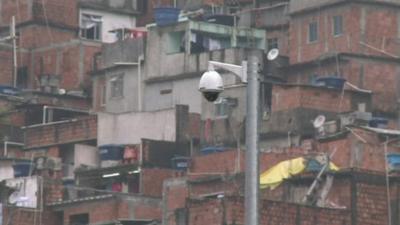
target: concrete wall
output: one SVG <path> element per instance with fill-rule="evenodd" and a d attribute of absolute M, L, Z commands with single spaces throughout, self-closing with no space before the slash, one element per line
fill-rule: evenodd
<path fill-rule="evenodd" d="M 175 109 L 171 109 L 167 110 L 150 112 L 134 112 L 122 114 L 115 114 L 99 113 L 98 124 L 98 131 L 97 140 L 98 146 L 108 144 L 136 144 L 141 143 L 141 138 L 146 138 L 156 140 L 175 141 L 176 137 L 176 113 Z"/>
<path fill-rule="evenodd" d="M 146 85 L 144 99 L 144 107 L 145 111 L 151 111 L 165 109 L 173 107 L 178 104 L 187 105 L 189 106 L 189 111 L 194 112 L 201 113 L 201 101 L 202 97 L 200 92 L 198 91 L 198 87 L 200 76 L 199 77 L 182 79 L 163 82 L 150 83 Z"/>
<path fill-rule="evenodd" d="M 14 173 L 13 166 L 12 168 L 13 162 L 11 161 L 2 161 L 0 165 L 0 181 L 7 179 L 15 178 L 14 177 Z"/>
<path fill-rule="evenodd" d="M 103 45 L 101 56 L 101 64 L 99 69 L 106 68 L 114 66 L 116 62 L 127 62 L 136 63 L 139 56 L 144 54 L 145 46 L 145 38 L 137 38 L 135 39 L 128 39 L 110 44 Z"/>
<path fill-rule="evenodd" d="M 17 191 L 18 189 L 17 201 L 16 206 L 19 207 L 33 208 L 37 208 L 38 204 L 39 188 L 40 188 L 38 182 L 38 177 L 34 176 L 30 176 L 32 177 L 27 177 L 11 179 L 6 180 L 6 186 L 16 188 Z M 24 201 L 19 200 L 22 197 L 27 197 L 28 199 Z"/>
<path fill-rule="evenodd" d="M 136 66 L 132 67 L 129 67 L 118 69 L 113 70 L 109 72 L 106 72 L 106 100 L 105 111 L 111 113 L 121 113 L 133 111 L 137 111 L 139 108 L 138 103 L 139 105 L 138 80 L 138 70 Z M 123 96 L 116 98 L 111 97 L 111 84 L 110 80 L 114 78 L 114 77 L 119 75 L 123 75 Z"/>
<path fill-rule="evenodd" d="M 97 167 L 99 164 L 99 154 L 97 148 L 92 146 L 80 144 L 76 144 L 74 145 L 75 153 L 74 165 L 76 169 L 82 165 L 84 165 L 93 167 Z"/>
<path fill-rule="evenodd" d="M 135 17 L 127 15 L 112 13 L 107 12 L 98 10 L 88 9 L 80 9 L 80 18 L 82 14 L 87 14 L 101 16 L 102 18 L 102 30 L 101 41 L 107 43 L 111 43 L 117 41 L 117 37 L 113 34 L 108 31 L 120 28 L 135 28 L 136 26 L 136 21 Z"/>
<path fill-rule="evenodd" d="M 188 54 L 183 52 L 177 53 L 168 53 L 170 38 L 170 32 L 184 32 L 188 27 L 187 23 L 180 23 L 180 24 L 163 28 L 157 27 L 149 27 L 148 38 L 147 42 L 152 44 L 146 46 L 146 64 L 147 78 L 161 77 L 179 75 L 193 73 L 203 73 L 207 68 L 208 61 L 211 60 L 236 64 L 240 64 L 245 56 L 245 51 L 242 49 L 233 48 L 192 54 Z"/>

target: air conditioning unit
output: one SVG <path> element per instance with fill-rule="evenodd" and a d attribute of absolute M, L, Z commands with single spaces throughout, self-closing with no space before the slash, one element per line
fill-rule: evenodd
<path fill-rule="evenodd" d="M 48 157 L 46 161 L 46 166 L 44 166 L 48 169 L 53 170 L 60 170 L 62 169 L 62 165 L 61 158 L 52 157 Z"/>
<path fill-rule="evenodd" d="M 46 165 L 47 157 L 37 157 L 35 160 L 36 169 L 43 170 L 41 169 L 46 169 Z"/>
<path fill-rule="evenodd" d="M 340 128 L 342 131 L 345 127 L 346 126 L 351 125 L 364 126 L 368 125 L 368 123 L 372 118 L 372 113 L 368 112 L 355 111 L 355 112 L 344 114 L 340 115 Z"/>
<path fill-rule="evenodd" d="M 335 120 L 331 121 L 328 121 L 323 124 L 323 127 L 325 135 L 326 136 L 332 135 L 338 132 L 338 130 L 337 121 Z"/>

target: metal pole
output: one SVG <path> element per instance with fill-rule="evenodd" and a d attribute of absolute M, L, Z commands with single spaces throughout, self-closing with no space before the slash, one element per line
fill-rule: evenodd
<path fill-rule="evenodd" d="M 251 51 L 248 60 L 248 71 L 247 98 L 246 133 L 246 145 L 245 190 L 245 225 L 259 225 L 259 209 L 258 205 L 259 189 L 259 178 L 258 135 L 258 98 L 259 93 L 258 70 L 258 59 L 254 51 Z"/>
<path fill-rule="evenodd" d="M 10 30 L 10 35 L 12 39 L 13 45 L 13 87 L 16 87 L 17 85 L 17 75 L 18 71 L 17 58 L 17 54 L 16 37 L 16 27 L 15 16 L 13 16 L 12 19 Z"/>

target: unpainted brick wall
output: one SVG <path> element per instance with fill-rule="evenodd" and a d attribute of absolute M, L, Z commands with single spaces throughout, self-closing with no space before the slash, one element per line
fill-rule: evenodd
<path fill-rule="evenodd" d="M 2 0 L 0 3 L 1 4 L 0 19 L 0 26 L 9 26 L 12 16 L 16 16 L 17 24 L 34 20 L 35 21 L 39 21 L 44 23 L 47 18 L 49 24 L 56 24 L 60 26 L 78 27 L 78 13 L 77 0 L 32 0 L 26 1 L 6 0 Z"/>
<path fill-rule="evenodd" d="M 140 186 L 141 184 L 140 190 L 142 194 L 146 196 L 161 197 L 162 195 L 163 185 L 163 181 L 168 178 L 174 177 L 176 175 L 176 171 L 175 170 L 160 168 L 142 168 Z"/>
<path fill-rule="evenodd" d="M 276 112 L 293 109 L 302 107 L 303 108 L 316 109 L 324 111 L 337 112 L 345 112 L 351 110 L 351 100 L 352 94 L 346 91 L 342 99 L 340 90 L 332 90 L 324 88 L 306 87 L 297 86 L 293 87 L 275 85 L 273 86 L 272 105 L 271 107 L 273 112 Z M 339 109 L 339 104 L 341 106 Z"/>
<path fill-rule="evenodd" d="M 47 146 L 52 145 L 57 145 L 65 143 L 96 139 L 97 137 L 97 116 L 88 116 L 88 117 L 77 119 L 77 121 L 70 122 L 59 124 L 52 124 L 29 128 L 25 128 L 25 148 L 35 148 Z"/>
<path fill-rule="evenodd" d="M 327 225 L 337 225 L 350 224 L 350 212 L 347 210 L 337 209 L 317 208 L 281 202 L 267 201 L 263 201 L 260 206 L 260 225 L 277 225 L 281 224 L 290 225 L 308 225 L 312 224 Z M 218 224 L 244 224 L 244 213 L 243 198 L 225 198 L 223 199 L 210 199 L 202 201 L 192 201 L 188 203 L 189 215 L 189 225 Z"/>

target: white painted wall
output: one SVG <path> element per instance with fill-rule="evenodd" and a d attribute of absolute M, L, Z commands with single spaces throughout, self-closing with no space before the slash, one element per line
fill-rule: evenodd
<path fill-rule="evenodd" d="M 11 161 L 2 161 L 0 164 L 0 181 L 7 179 L 14 178 L 14 173 L 13 166 L 12 168 L 13 162 Z"/>
<path fill-rule="evenodd" d="M 84 14 L 88 14 L 92 15 L 101 16 L 102 18 L 102 37 L 101 41 L 107 43 L 112 43 L 116 41 L 116 36 L 108 31 L 120 28 L 135 28 L 136 26 L 136 18 L 133 16 L 112 13 L 101 11 L 90 9 L 80 9 L 80 22 L 81 20 L 81 15 Z"/>
<path fill-rule="evenodd" d="M 81 166 L 81 165 L 85 165 L 93 167 L 98 167 L 99 163 L 99 155 L 96 147 L 80 144 L 75 144 L 74 148 L 75 150 L 74 161 L 74 165 L 75 169 Z"/>
<path fill-rule="evenodd" d="M 18 191 L 13 194 L 14 198 L 20 200 L 16 205 L 19 207 L 36 208 L 37 208 L 37 197 L 39 196 L 39 192 L 38 177 L 34 176 L 30 176 L 32 177 L 27 177 L 10 179 L 6 180 L 6 184 L 8 187 L 12 187 L 17 189 Z"/>
<path fill-rule="evenodd" d="M 97 142 L 99 146 L 107 144 L 140 144 L 142 138 L 146 138 L 156 140 L 175 141 L 176 137 L 176 117 L 175 108 L 166 110 L 151 112 L 134 112 L 119 114 L 98 113 L 98 138 Z"/>
<path fill-rule="evenodd" d="M 144 102 L 145 106 L 144 107 L 146 111 L 162 110 L 163 109 L 171 108 L 178 104 L 183 105 L 189 105 L 189 112 L 200 113 L 201 111 L 201 101 L 202 97 L 200 92 L 198 91 L 198 87 L 200 76 L 195 78 L 181 79 L 167 82 L 163 82 L 148 84 L 145 89 Z M 172 90 L 172 92 L 167 94 L 160 94 L 164 90 Z"/>

